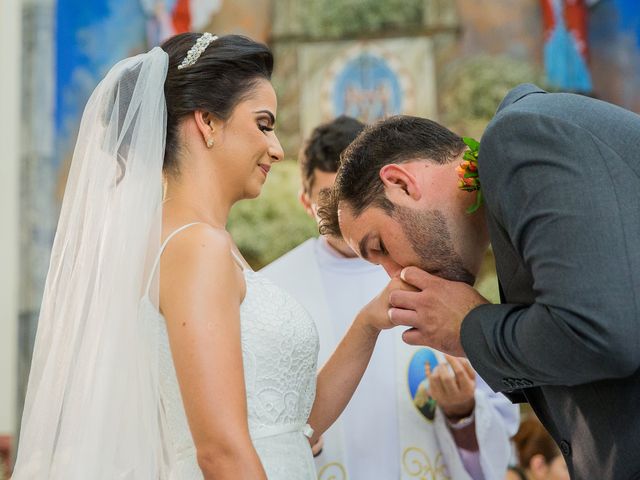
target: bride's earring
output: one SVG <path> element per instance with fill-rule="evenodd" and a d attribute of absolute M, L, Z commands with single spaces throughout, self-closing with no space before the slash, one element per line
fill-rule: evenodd
<path fill-rule="evenodd" d="M 209 132 L 209 133 L 206 138 L 206 144 L 209 149 L 213 147 L 214 145 L 214 141 L 213 137 L 214 133 L 214 127 L 212 123 L 212 121 L 208 120 L 210 121 L 206 122 L 208 124 Z"/>

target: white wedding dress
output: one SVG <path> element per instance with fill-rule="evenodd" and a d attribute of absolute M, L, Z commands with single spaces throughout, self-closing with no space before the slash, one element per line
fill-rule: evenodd
<path fill-rule="evenodd" d="M 248 409 L 248 423 L 251 437 L 269 480 L 316 480 L 315 466 L 307 437 L 310 433 L 307 422 L 315 396 L 318 345 L 318 335 L 313 320 L 302 306 L 289 295 L 262 275 L 242 267 L 246 283 L 246 295 L 240 310 L 241 340 Z M 192 480 L 204 478 L 197 464 L 195 448 L 185 414 L 171 354 L 165 321 L 148 299 L 147 294 L 146 301 L 151 321 L 160 322 L 159 380 L 166 438 L 176 456 L 173 470 L 169 475 L 169 479 Z M 172 237 L 193 224 L 189 224 L 175 231 L 166 239 L 160 250 L 160 255 Z M 224 411 L 211 413 L 224 415 Z"/>

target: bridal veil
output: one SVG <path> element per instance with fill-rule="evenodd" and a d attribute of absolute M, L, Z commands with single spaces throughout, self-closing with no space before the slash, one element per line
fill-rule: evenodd
<path fill-rule="evenodd" d="M 114 66 L 93 92 L 83 114 L 52 252 L 39 321 L 21 428 L 18 455 L 13 479 L 96 480 L 165 478 L 168 453 L 161 436 L 162 413 L 158 394 L 157 325 L 146 324 L 139 311 L 152 264 L 159 252 L 161 231 L 162 171 L 165 144 L 166 112 L 164 87 L 169 56 L 157 46 L 148 53 L 125 59 Z M 158 282 L 157 277 L 152 282 L 151 301 L 157 306 Z"/>

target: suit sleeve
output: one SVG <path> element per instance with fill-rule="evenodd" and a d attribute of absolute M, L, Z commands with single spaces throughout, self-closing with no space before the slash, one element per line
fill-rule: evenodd
<path fill-rule="evenodd" d="M 544 385 L 576 385 L 609 378 L 629 376 L 640 367 L 639 317 L 635 308 L 632 275 L 628 260 L 631 252 L 640 246 L 625 244 L 624 219 L 620 213 L 619 194 L 614 187 L 610 165 L 620 164 L 614 153 L 589 132 L 571 123 L 546 116 L 508 111 L 492 122 L 482 141 L 479 169 L 487 210 L 507 236 L 524 267 L 532 275 L 535 300 L 531 305 L 508 304 L 480 306 L 471 311 L 463 322 L 461 333 L 462 345 L 474 367 L 495 391 L 511 390 L 514 386 L 510 379 L 517 379 L 517 388 Z"/>

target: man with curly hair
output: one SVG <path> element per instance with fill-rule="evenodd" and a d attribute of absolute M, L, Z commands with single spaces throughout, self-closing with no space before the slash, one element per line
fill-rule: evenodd
<path fill-rule="evenodd" d="M 507 393 L 514 401 L 529 403 L 559 446 L 574 479 L 640 480 L 640 417 L 635 416 L 640 389 L 640 217 L 637 210 L 640 203 L 640 116 L 619 107 L 576 94 L 548 93 L 531 84 L 516 87 L 505 98 L 482 138 L 477 165 L 484 206 L 472 214 L 467 213 L 476 196 L 460 189 L 458 171 L 467 150 L 462 138 L 433 121 L 407 116 L 392 117 L 365 130 L 344 153 L 334 188 L 321 209 L 323 233 L 342 236 L 354 251 L 415 288 L 415 292 L 391 292 L 389 299 L 391 323 L 410 327 L 402 336 L 408 344 L 429 346 L 457 356 L 465 356 L 493 389 Z M 490 239 L 495 254 L 502 304 L 492 305 L 471 287 Z"/>

